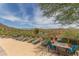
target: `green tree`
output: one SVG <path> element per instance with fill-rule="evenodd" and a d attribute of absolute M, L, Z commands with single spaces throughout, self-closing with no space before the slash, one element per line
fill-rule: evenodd
<path fill-rule="evenodd" d="M 45 13 L 42 15 L 50 17 L 55 16 L 56 20 L 57 21 L 62 24 L 71 24 L 78 21 L 79 19 L 79 3 L 43 3 L 39 4 L 39 5 L 43 11 Z"/>
<path fill-rule="evenodd" d="M 39 29 L 35 28 L 37 29 L 34 29 L 34 33 L 37 34 L 39 33 Z"/>

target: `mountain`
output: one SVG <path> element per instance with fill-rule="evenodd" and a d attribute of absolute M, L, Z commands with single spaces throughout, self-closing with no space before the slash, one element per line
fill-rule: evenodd
<path fill-rule="evenodd" d="M 8 27 L 5 25 L 0 23 L 0 27 Z"/>
<path fill-rule="evenodd" d="M 15 37 L 21 36 L 25 37 L 29 36 L 30 38 L 30 36 L 34 37 L 39 36 L 35 34 L 36 30 L 34 29 L 29 29 L 31 30 L 25 29 L 19 29 L 10 27 L 6 25 L 0 23 L 0 36 L 10 37 L 14 38 Z M 67 31 L 66 32 L 65 34 L 69 34 L 68 37 L 70 35 L 71 37 L 71 34 L 78 33 L 79 33 L 79 29 L 72 29 L 74 28 L 66 29 L 61 28 L 57 29 L 38 29 L 38 30 L 42 37 L 43 35 L 44 39 L 46 37 L 52 37 L 56 35 L 61 35 L 65 33 L 63 32 Z"/>

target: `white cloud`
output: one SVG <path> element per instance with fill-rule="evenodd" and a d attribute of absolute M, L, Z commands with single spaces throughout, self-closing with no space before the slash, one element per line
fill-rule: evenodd
<path fill-rule="evenodd" d="M 21 25 L 25 25 L 27 23 L 32 26 L 35 27 L 44 28 L 48 28 L 57 27 L 59 25 L 55 25 L 53 24 L 54 22 L 53 23 L 54 17 L 48 18 L 43 16 L 42 17 L 43 13 L 40 9 L 38 6 L 38 8 L 34 8 L 34 18 L 30 18 L 32 19 L 30 22 L 29 17 L 30 16 L 26 15 L 26 11 L 24 10 L 24 6 L 22 4 L 18 4 L 20 10 L 17 12 L 19 12 L 23 15 L 20 17 L 15 16 L 15 14 L 10 12 L 5 9 L 1 7 L 2 10 L 1 9 L 0 12 L 2 11 L 3 14 L 4 15 L 0 15 L 0 18 L 2 18 L 6 20 L 8 20 L 14 22 L 20 22 Z M 3 5 L 4 5 L 4 4 L 3 3 Z M 16 14 L 17 14 L 17 13 L 16 12 Z"/>
<path fill-rule="evenodd" d="M 19 12 L 23 15 L 20 17 L 15 16 L 15 14 L 10 12 L 5 9 L 1 7 L 1 8 L 0 12 L 1 10 L 4 15 L 0 15 L 0 18 L 2 18 L 6 20 L 8 20 L 14 22 L 20 22 L 20 25 L 25 25 L 27 22 L 29 26 L 30 25 L 34 27 L 41 28 L 55 28 L 59 26 L 59 25 L 54 24 L 54 21 L 52 20 L 55 20 L 54 17 L 49 18 L 42 16 L 43 14 L 43 10 L 42 12 L 38 6 L 38 8 L 34 8 L 34 19 L 33 17 L 31 21 L 29 20 L 29 16 L 26 15 L 26 11 L 24 10 L 24 6 L 22 4 L 18 4 L 20 10 L 17 12 Z"/>
<path fill-rule="evenodd" d="M 46 24 L 50 24 L 54 23 L 53 19 L 54 21 L 54 17 L 49 18 L 45 17 L 37 17 L 39 18 L 35 17 L 37 18 L 33 21 L 37 23 L 35 24 L 41 24 L 39 25 Z"/>
<path fill-rule="evenodd" d="M 20 19 L 14 16 L 10 15 L 5 15 L 7 16 L 0 16 L 1 18 L 12 21 L 19 21 Z"/>
<path fill-rule="evenodd" d="M 6 4 L 0 4 L 0 18 L 2 18 L 6 20 L 8 20 L 14 22 L 21 22 L 22 24 L 30 21 L 28 20 L 29 18 L 29 16 L 23 16 L 25 15 L 25 11 L 23 10 L 22 5 L 21 7 L 19 3 L 18 5 L 20 9 L 21 10 L 19 10 L 15 13 L 9 11 L 5 9 Z M 20 13 L 22 13 L 22 17 L 19 17 L 15 15 L 19 12 Z"/>
<path fill-rule="evenodd" d="M 42 10 L 41 12 L 40 8 L 35 8 L 34 12 L 35 16 L 33 22 L 37 24 L 42 24 L 40 25 L 50 23 L 50 20 L 49 22 L 47 18 L 42 16 Z"/>
<path fill-rule="evenodd" d="M 35 20 L 31 21 L 35 23 L 35 25 L 33 25 L 34 27 L 41 28 L 56 28 L 61 26 L 59 24 L 55 24 L 54 22 L 55 18 L 53 17 L 48 18 L 48 17 L 43 16 L 43 11 L 40 10 L 40 8 L 35 8 L 35 12 L 34 10 L 35 15 L 34 19 Z"/>
<path fill-rule="evenodd" d="M 5 4 L 0 4 L 0 11 L 1 15 L 0 13 L 0 18 L 2 18 L 6 20 L 8 20 L 14 22 L 18 22 L 19 23 L 20 21 L 20 25 L 26 25 L 27 27 L 26 23 L 31 26 L 39 28 L 57 28 L 61 27 L 61 25 L 59 24 L 55 24 L 54 22 L 55 18 L 53 17 L 50 18 L 43 16 L 43 10 L 42 12 L 38 6 L 38 8 L 34 8 L 34 12 L 32 13 L 34 13 L 34 17 L 30 19 L 32 19 L 33 20 L 29 20 L 29 16 L 27 14 L 26 16 L 26 11 L 24 9 L 24 5 L 20 4 L 18 4 L 20 10 L 17 11 L 23 15 L 20 17 L 14 15 L 18 13 L 16 12 L 17 13 L 12 13 L 8 11 L 4 8 L 1 6 Z M 68 26 L 73 27 L 77 27 L 74 25 L 71 25 L 67 26 L 63 26 L 64 27 L 70 27 Z"/>
<path fill-rule="evenodd" d="M 23 15 L 21 16 L 25 19 L 27 18 L 25 17 L 26 15 L 26 11 L 24 9 L 24 5 L 22 4 L 18 4 L 20 10 L 18 11 Z"/>
<path fill-rule="evenodd" d="M 30 22 L 27 20 L 23 20 L 22 18 L 11 15 L 6 15 L 4 16 L 0 16 L 0 18 L 4 18 L 3 19 L 15 22 Z M 28 17 L 25 18 L 28 19 Z"/>
<path fill-rule="evenodd" d="M 39 8 L 36 9 L 35 7 L 35 16 L 33 22 L 36 24 L 34 26 L 38 28 L 63 28 L 61 27 L 66 28 L 72 27 L 74 28 L 78 28 L 76 25 L 76 24 L 67 25 L 63 25 L 63 26 L 57 22 L 57 23 L 54 22 L 55 18 L 56 17 L 50 17 L 50 18 L 43 16 L 42 17 L 43 13 Z"/>
<path fill-rule="evenodd" d="M 15 22 L 19 22 L 20 24 L 24 24 L 30 21 L 28 20 L 29 18 L 29 16 L 25 16 L 25 18 L 18 17 L 8 12 L 7 11 L 4 15 L 0 15 L 0 18 L 10 21 Z"/>

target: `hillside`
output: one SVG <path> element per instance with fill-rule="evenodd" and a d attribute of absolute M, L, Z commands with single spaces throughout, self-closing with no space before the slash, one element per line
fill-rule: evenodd
<path fill-rule="evenodd" d="M 14 38 L 15 37 L 22 37 L 20 36 L 24 37 L 28 37 L 26 36 L 30 37 L 34 37 L 38 36 L 38 34 L 43 37 L 45 38 L 46 37 L 52 37 L 57 35 L 61 35 L 70 36 L 71 37 L 73 33 L 73 36 L 77 35 L 77 32 L 79 35 L 79 29 L 72 29 L 74 28 L 65 29 L 61 28 L 57 29 L 37 29 L 39 32 L 40 33 L 36 34 L 35 35 L 36 29 L 29 29 L 31 30 L 25 29 L 18 29 L 6 26 L 7 25 L 1 24 L 0 25 L 0 36 L 3 37 L 10 37 Z M 62 33 L 67 32 L 64 34 Z M 71 32 L 72 32 L 72 33 L 71 34 Z"/>

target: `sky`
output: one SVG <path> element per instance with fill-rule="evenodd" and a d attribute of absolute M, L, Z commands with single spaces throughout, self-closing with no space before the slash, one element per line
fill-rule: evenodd
<path fill-rule="evenodd" d="M 61 24 L 55 24 L 54 22 L 55 18 L 53 17 L 47 18 L 49 17 L 43 16 L 43 12 L 38 5 L 39 4 L 29 3 L 23 4 L 25 3 L 21 4 L 23 3 L 0 3 L 0 23 L 2 23 L 11 27 L 20 28 L 58 28 L 62 27 Z M 70 26 L 65 26 L 63 27 L 68 27 L 73 25 L 68 25 Z M 72 26 L 75 27 L 75 25 Z"/>

